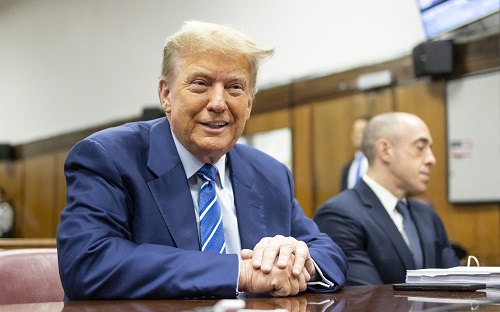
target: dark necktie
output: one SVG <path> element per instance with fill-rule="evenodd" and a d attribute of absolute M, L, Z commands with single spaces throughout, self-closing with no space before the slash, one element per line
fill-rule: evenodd
<path fill-rule="evenodd" d="M 423 268 L 423 259 L 422 250 L 420 242 L 420 239 L 413 221 L 408 209 L 408 208 L 402 201 L 398 201 L 396 208 L 403 217 L 403 223 L 404 229 L 409 240 L 413 255 L 415 261 L 416 269 L 420 269 Z"/>
<path fill-rule="evenodd" d="M 212 164 L 205 164 L 197 173 L 203 182 L 199 194 L 199 208 L 200 230 L 201 250 L 220 253 L 225 253 L 225 243 L 222 217 L 220 207 L 217 201 L 216 187 L 215 182 L 215 177 L 217 170 Z"/>

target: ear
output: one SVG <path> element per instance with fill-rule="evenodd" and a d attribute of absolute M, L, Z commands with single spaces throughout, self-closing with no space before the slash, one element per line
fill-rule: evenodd
<path fill-rule="evenodd" d="M 170 93 L 170 86 L 166 79 L 165 78 L 161 78 L 159 82 L 158 88 L 158 92 L 161 105 L 163 109 L 166 114 L 169 114 L 171 110 L 171 105 L 169 97 Z"/>
<path fill-rule="evenodd" d="M 247 109 L 246 120 L 248 120 L 250 118 L 251 112 L 253 106 L 253 102 L 255 97 L 255 94 L 254 94 L 250 96 L 249 96 L 247 105 Z"/>
<path fill-rule="evenodd" d="M 377 156 L 382 162 L 386 163 L 390 163 L 392 162 L 393 154 L 394 153 L 392 144 L 387 139 L 383 138 L 378 140 L 375 144 L 375 148 Z"/>

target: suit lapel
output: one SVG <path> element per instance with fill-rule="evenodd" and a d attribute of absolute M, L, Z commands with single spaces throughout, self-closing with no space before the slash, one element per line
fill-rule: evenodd
<path fill-rule="evenodd" d="M 159 209 L 165 223 L 177 247 L 184 249 L 199 250 L 199 243 L 195 212 L 188 182 L 186 178 L 184 169 L 181 162 L 176 149 L 167 119 L 166 118 L 151 128 L 148 166 L 152 172 L 156 174 L 157 178 L 148 182 L 151 193 Z"/>
<path fill-rule="evenodd" d="M 261 237 L 267 236 L 268 229 L 264 213 L 264 202 L 262 196 L 255 191 L 254 183 L 258 183 L 255 179 L 255 174 L 248 164 L 239 155 L 237 145 L 228 154 L 229 165 L 231 172 L 231 178 L 233 186 L 234 197 L 240 238 L 242 248 L 248 248 L 253 249 L 256 244 L 260 241 Z"/>
<path fill-rule="evenodd" d="M 198 235 L 192 235 L 197 232 L 197 226 L 194 208 L 188 182 L 174 143 L 167 118 L 151 128 L 148 167 L 157 175 L 156 179 L 147 183 L 167 227 L 174 240 L 177 247 L 185 249 L 200 250 Z M 228 154 L 228 160 L 233 188 L 240 239 L 242 248 L 252 248 L 269 232 L 264 213 L 264 202 L 262 197 L 255 189 L 255 174 L 248 164 L 240 156 L 236 145 Z"/>
<path fill-rule="evenodd" d="M 396 252 L 406 268 L 409 269 L 416 269 L 412 255 L 401 234 L 378 198 L 368 185 L 362 180 L 361 180 L 354 188 L 366 208 L 372 208 L 367 210 L 373 220 L 386 234 Z"/>

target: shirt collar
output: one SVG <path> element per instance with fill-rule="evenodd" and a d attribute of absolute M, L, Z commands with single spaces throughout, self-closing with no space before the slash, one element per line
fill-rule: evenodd
<path fill-rule="evenodd" d="M 185 148 L 176 137 L 172 132 L 172 135 L 175 146 L 177 150 L 185 171 L 186 176 L 187 180 L 197 173 L 197 172 L 205 163 L 202 162 Z M 224 154 L 217 162 L 213 164 L 217 169 L 218 173 L 218 179 L 216 176 L 216 182 L 224 189 L 224 181 L 223 177 L 225 176 L 226 162 L 226 154 Z"/>
<path fill-rule="evenodd" d="M 361 159 L 364 155 L 362 151 L 359 150 L 355 152 L 354 157 L 354 158 L 359 159 Z"/>
<path fill-rule="evenodd" d="M 365 182 L 372 190 L 378 198 L 386 210 L 390 213 L 394 210 L 398 201 L 398 199 L 389 191 L 377 182 L 371 178 L 367 175 L 364 175 L 362 178 Z"/>

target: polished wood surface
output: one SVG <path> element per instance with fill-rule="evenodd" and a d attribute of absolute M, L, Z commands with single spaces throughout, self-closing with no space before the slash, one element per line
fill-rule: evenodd
<path fill-rule="evenodd" d="M 0 238 L 0 249 L 14 249 L 35 248 L 56 248 L 56 238 Z"/>
<path fill-rule="evenodd" d="M 293 297 L 282 298 L 260 297 L 245 298 L 246 309 L 263 310 L 284 309 L 291 312 L 322 311 L 342 312 L 347 311 L 368 311 L 372 312 L 385 311 L 402 311 L 406 312 L 413 311 L 500 311 L 500 290 L 496 289 L 484 291 L 468 292 L 433 292 L 411 291 L 394 291 L 391 285 L 380 285 L 378 286 L 358 286 L 346 287 L 337 293 L 325 294 L 305 294 Z M 142 312 L 151 311 L 208 311 L 202 308 L 207 308 L 217 304 L 217 300 L 201 300 L 128 300 L 106 301 L 83 301 L 9 305 L 0 306 L 0 311 L 44 311 L 48 312 L 57 311 L 73 312 L 84 311 L 138 311 Z"/>

